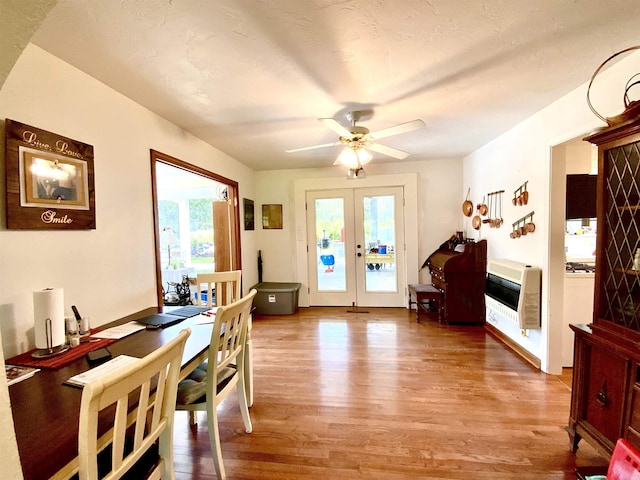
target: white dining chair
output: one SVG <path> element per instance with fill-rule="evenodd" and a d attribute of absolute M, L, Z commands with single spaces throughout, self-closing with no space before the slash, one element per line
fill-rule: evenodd
<path fill-rule="evenodd" d="M 83 387 L 80 410 L 78 454 L 80 480 L 114 480 L 119 479 L 136 467 L 138 461 L 158 443 L 159 455 L 146 479 L 175 478 L 173 463 L 173 426 L 177 387 L 184 347 L 191 330 L 187 328 L 181 331 L 178 336 L 152 353 L 101 378 L 90 382 Z M 110 472 L 99 478 L 98 455 L 108 447 L 111 451 Z M 105 433 L 99 432 L 99 423 L 107 422 L 112 427 Z"/>
<path fill-rule="evenodd" d="M 252 432 L 252 425 L 248 408 L 244 374 L 245 364 L 245 354 L 247 327 L 253 300 L 257 290 L 251 290 L 248 295 L 237 301 L 225 306 L 218 307 L 215 316 L 207 362 L 196 368 L 194 372 L 179 384 L 176 410 L 206 411 L 211 450 L 218 479 L 226 479 L 222 456 L 218 424 L 217 406 L 235 387 L 246 432 Z"/>
<path fill-rule="evenodd" d="M 197 274 L 196 283 L 196 292 L 198 305 L 206 305 L 210 307 L 225 305 L 237 300 L 241 297 L 241 270 L 204 273 Z M 253 391 L 252 318 L 249 318 L 246 341 L 245 358 L 245 384 L 247 395 L 248 407 L 253 406 Z M 195 412 L 190 415 L 190 423 L 195 424 L 197 422 Z"/>

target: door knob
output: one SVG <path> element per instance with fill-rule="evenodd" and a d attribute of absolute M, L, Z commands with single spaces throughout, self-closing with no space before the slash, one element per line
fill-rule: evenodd
<path fill-rule="evenodd" d="M 358 249 L 362 247 L 361 246 L 359 243 L 357 246 Z"/>
<path fill-rule="evenodd" d="M 358 257 L 361 257 L 362 255 L 361 251 L 360 253 L 359 251 L 357 254 Z"/>

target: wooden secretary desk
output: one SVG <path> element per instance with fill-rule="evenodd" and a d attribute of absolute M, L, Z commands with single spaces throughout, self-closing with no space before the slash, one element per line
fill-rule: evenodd
<path fill-rule="evenodd" d="M 640 267 L 634 260 L 640 249 L 640 115 L 622 122 L 605 128 L 584 139 L 598 146 L 597 248 L 593 323 L 588 325 L 570 325 L 575 335 L 573 384 L 569 423 L 570 447 L 575 452 L 582 437 L 606 456 L 611 454 L 618 438 L 626 438 L 631 444 L 640 449 Z"/>

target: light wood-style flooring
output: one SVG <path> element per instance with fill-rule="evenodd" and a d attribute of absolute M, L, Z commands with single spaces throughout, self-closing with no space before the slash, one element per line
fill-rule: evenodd
<path fill-rule="evenodd" d="M 570 451 L 566 430 L 570 400 L 570 370 L 560 377 L 540 373 L 479 326 L 447 326 L 425 317 L 416 324 L 415 313 L 402 309 L 362 309 L 368 312 L 348 313 L 348 308 L 301 308 L 296 315 L 255 317 L 253 324 L 255 379 L 255 402 L 251 412 L 254 433 L 245 434 L 235 392 L 220 405 L 222 451 L 228 480 L 413 479 L 575 479 L 575 466 L 607 464 L 584 440 L 575 456 Z M 186 412 L 177 412 L 174 454 L 178 480 L 215 479 L 204 413 L 199 414 L 197 428 L 189 428 Z"/>

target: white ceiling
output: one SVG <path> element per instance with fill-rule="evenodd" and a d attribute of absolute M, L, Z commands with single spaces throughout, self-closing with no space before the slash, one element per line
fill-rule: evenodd
<path fill-rule="evenodd" d="M 380 143 L 412 153 L 407 161 L 464 156 L 586 81 L 601 62 L 617 51 L 640 42 L 640 2 L 636 0 L 138 0 L 134 1 L 59 0 L 31 41 L 256 170 L 330 166 L 340 150 L 338 146 L 290 154 L 284 150 L 336 141 L 338 135 L 316 120 L 320 117 L 333 117 L 347 126 L 346 113 L 351 110 L 372 110 L 359 123 L 374 131 L 419 118 L 427 123 L 424 129 L 384 139 Z M 374 161 L 398 161 L 374 153 Z"/>

